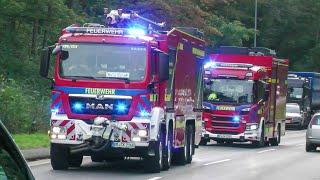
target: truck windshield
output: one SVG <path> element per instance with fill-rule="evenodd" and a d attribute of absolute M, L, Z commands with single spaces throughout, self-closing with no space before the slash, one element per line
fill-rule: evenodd
<path fill-rule="evenodd" d="M 146 46 L 128 45 L 104 44 L 86 44 L 82 43 L 74 44 L 69 43 L 67 44 L 62 44 L 62 50 L 64 51 L 60 57 L 60 71 L 59 73 L 62 78 L 83 79 L 102 79 L 113 80 L 126 79 L 132 81 L 140 81 L 145 78 L 146 70 L 147 55 Z"/>
<path fill-rule="evenodd" d="M 288 94 L 289 98 L 298 99 L 302 99 L 303 95 L 303 88 L 293 87 L 289 87 L 288 90 Z"/>
<path fill-rule="evenodd" d="M 286 112 L 289 113 L 300 113 L 300 111 L 299 106 L 287 105 L 286 108 Z"/>
<path fill-rule="evenodd" d="M 214 102 L 227 103 L 235 103 L 248 104 L 253 103 L 254 98 L 253 95 L 253 89 L 254 81 L 250 80 L 242 80 L 220 79 L 213 79 L 211 84 L 209 85 L 205 85 L 204 94 L 204 101 Z"/>

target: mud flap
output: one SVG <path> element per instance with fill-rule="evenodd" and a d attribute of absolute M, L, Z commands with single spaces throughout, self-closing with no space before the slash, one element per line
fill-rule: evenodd
<path fill-rule="evenodd" d="M 152 140 L 150 141 L 149 142 L 149 147 L 148 145 L 147 155 L 150 156 L 155 156 L 155 142 L 156 141 Z"/>

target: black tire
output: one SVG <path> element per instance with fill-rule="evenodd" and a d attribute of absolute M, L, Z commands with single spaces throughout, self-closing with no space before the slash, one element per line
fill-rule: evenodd
<path fill-rule="evenodd" d="M 306 143 L 306 152 L 309 152 L 316 151 L 317 147 L 315 145 Z"/>
<path fill-rule="evenodd" d="M 271 146 L 278 146 L 280 144 L 281 140 L 281 128 L 279 124 L 278 126 L 277 137 L 275 138 L 270 139 L 270 142 Z"/>
<path fill-rule="evenodd" d="M 83 155 L 81 154 L 73 154 L 75 155 L 70 155 L 69 158 L 69 166 L 72 167 L 80 167 L 82 163 L 83 159 Z"/>
<path fill-rule="evenodd" d="M 264 126 L 262 126 L 262 130 L 261 134 L 260 141 L 252 141 L 252 144 L 254 148 L 260 148 L 265 146 L 265 135 Z"/>
<path fill-rule="evenodd" d="M 91 161 L 94 162 L 103 162 L 104 160 L 104 159 L 101 155 L 93 154 L 91 156 Z"/>
<path fill-rule="evenodd" d="M 191 163 L 193 158 L 194 144 L 194 133 L 193 126 L 191 125 L 187 125 L 187 129 L 188 133 L 187 133 L 188 135 L 186 141 L 187 139 L 187 149 L 186 153 L 187 155 L 187 159 L 186 163 L 189 164 Z"/>
<path fill-rule="evenodd" d="M 50 153 L 51 165 L 54 170 L 64 170 L 68 169 L 69 165 L 69 160 L 68 162 L 69 156 L 69 149 L 67 146 L 59 144 L 51 143 Z"/>
<path fill-rule="evenodd" d="M 155 151 L 155 156 L 146 156 L 144 160 L 145 160 L 145 170 L 149 173 L 160 173 L 161 169 L 162 171 L 163 166 L 162 161 L 163 163 L 162 157 L 163 157 L 162 153 L 163 147 L 163 141 L 164 137 L 162 135 L 161 129 L 160 132 L 159 140 L 155 142 L 155 147 L 154 145 Z"/>
<path fill-rule="evenodd" d="M 206 146 L 208 142 L 208 140 L 204 138 L 201 138 L 199 145 Z"/>
<path fill-rule="evenodd" d="M 187 162 L 188 152 L 189 150 L 187 149 L 190 149 L 188 143 L 189 141 L 188 140 L 189 134 L 188 136 L 189 130 L 188 131 L 189 126 L 187 124 L 185 132 L 185 145 L 186 146 L 179 148 L 176 149 L 174 154 L 173 155 L 173 163 L 179 165 L 185 165 Z"/>
<path fill-rule="evenodd" d="M 167 170 L 170 169 L 172 161 L 173 151 L 172 153 L 173 149 L 173 131 L 171 125 L 168 130 L 168 135 L 166 137 L 168 142 L 167 146 L 164 146 L 163 155 L 163 170 Z"/>
<path fill-rule="evenodd" d="M 226 141 L 222 140 L 216 140 L 216 143 L 218 144 L 222 144 Z"/>

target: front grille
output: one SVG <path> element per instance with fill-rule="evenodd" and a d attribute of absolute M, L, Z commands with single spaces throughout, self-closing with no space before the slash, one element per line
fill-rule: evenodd
<path fill-rule="evenodd" d="M 130 99 L 108 99 L 108 98 L 101 100 L 94 98 L 69 96 L 69 105 L 72 113 L 76 114 L 80 114 L 101 115 L 127 115 L 129 111 L 132 100 Z M 123 108 L 119 109 L 119 105 L 120 105 L 125 108 Z"/>
<path fill-rule="evenodd" d="M 232 123 L 233 119 L 234 118 L 230 117 L 216 116 L 215 116 L 212 116 L 212 120 L 217 121 L 231 121 Z"/>
<path fill-rule="evenodd" d="M 213 121 L 212 126 L 216 126 L 229 127 L 239 127 L 239 123 L 226 123 L 214 122 Z"/>
<path fill-rule="evenodd" d="M 231 132 L 217 131 L 212 131 L 212 133 L 219 134 L 226 134 L 233 135 L 237 135 L 240 133 L 236 132 Z"/>

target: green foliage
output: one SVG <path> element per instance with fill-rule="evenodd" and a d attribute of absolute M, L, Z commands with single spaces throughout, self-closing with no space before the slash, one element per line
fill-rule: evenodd
<path fill-rule="evenodd" d="M 50 143 L 49 137 L 48 134 L 43 133 L 35 133 L 33 134 L 13 134 L 13 138 L 20 149 L 29 149 L 38 148 L 49 147 Z"/>

